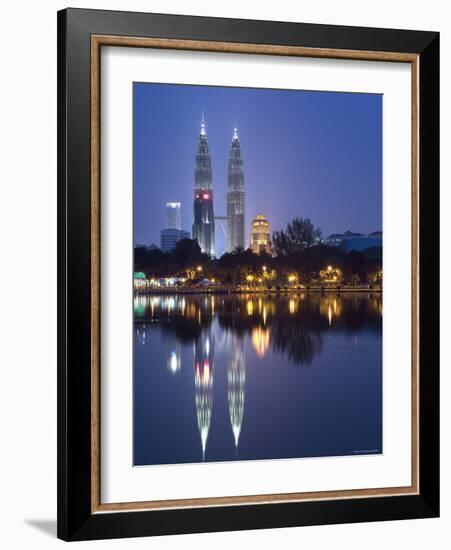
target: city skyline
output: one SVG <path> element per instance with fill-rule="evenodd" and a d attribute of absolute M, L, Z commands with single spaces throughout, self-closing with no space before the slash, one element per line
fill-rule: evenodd
<path fill-rule="evenodd" d="M 205 110 L 214 186 L 214 215 L 226 216 L 230 174 L 231 136 L 238 130 L 245 158 L 246 196 L 245 240 L 247 245 L 251 220 L 262 211 L 270 222 L 272 230 L 282 229 L 290 219 L 298 215 L 309 218 L 322 229 L 324 236 L 349 229 L 366 233 L 382 229 L 382 97 L 376 95 L 339 93 L 165 85 L 137 83 L 135 87 L 134 132 L 135 143 L 134 168 L 135 194 L 134 244 L 156 244 L 164 221 L 164 204 L 170 201 L 181 203 L 181 228 L 190 230 L 193 219 L 192 201 L 194 162 L 199 135 L 200 113 Z M 217 256 L 226 251 L 227 243 L 222 231 L 216 226 Z"/>

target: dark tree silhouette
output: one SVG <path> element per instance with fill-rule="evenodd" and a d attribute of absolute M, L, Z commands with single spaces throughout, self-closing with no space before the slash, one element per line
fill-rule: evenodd
<path fill-rule="evenodd" d="M 182 270 L 188 267 L 192 267 L 206 263 L 209 259 L 208 255 L 203 254 L 197 240 L 187 239 L 183 239 L 178 241 L 172 253 L 173 258 L 178 270 Z"/>
<path fill-rule="evenodd" d="M 297 217 L 287 224 L 286 230 L 274 231 L 272 237 L 272 246 L 277 256 L 286 256 L 300 253 L 317 242 L 320 238 L 322 233 L 320 229 L 314 227 L 310 219 L 305 219 L 301 217 Z"/>

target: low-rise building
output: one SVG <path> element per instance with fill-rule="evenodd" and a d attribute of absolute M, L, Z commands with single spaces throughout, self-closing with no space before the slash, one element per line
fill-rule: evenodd
<path fill-rule="evenodd" d="M 375 231 L 366 235 L 361 233 L 355 232 L 347 231 L 342 234 L 338 233 L 329 235 L 324 242 L 329 246 L 341 247 L 343 249 L 348 252 L 352 250 L 361 251 L 374 247 L 382 247 L 382 231 Z"/>
<path fill-rule="evenodd" d="M 343 240 L 340 246 L 345 252 L 356 251 L 362 251 L 366 250 L 370 248 L 378 247 L 382 247 L 382 238 L 378 238 L 370 237 L 372 238 L 367 238 L 349 239 Z"/>

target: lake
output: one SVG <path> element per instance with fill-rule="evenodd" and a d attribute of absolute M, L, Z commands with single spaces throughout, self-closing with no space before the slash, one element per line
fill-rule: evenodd
<path fill-rule="evenodd" d="M 223 461 L 316 457 L 382 453 L 382 295 L 378 293 L 303 293 L 295 294 L 252 294 L 214 295 L 208 294 L 136 295 L 134 301 L 134 465 L 168 464 Z"/>

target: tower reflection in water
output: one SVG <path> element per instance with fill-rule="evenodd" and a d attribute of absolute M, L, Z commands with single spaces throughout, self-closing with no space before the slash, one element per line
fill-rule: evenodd
<path fill-rule="evenodd" d="M 168 346 L 167 357 L 167 367 L 169 371 L 173 374 L 175 374 L 180 371 L 181 367 L 181 348 L 180 343 L 176 341 Z"/>
<path fill-rule="evenodd" d="M 195 399 L 197 422 L 201 444 L 203 462 L 205 459 L 208 437 L 210 429 L 213 401 L 214 365 L 215 340 L 213 329 L 203 330 L 194 345 L 194 367 Z M 227 378 L 227 390 L 229 414 L 236 452 L 238 452 L 239 439 L 243 423 L 245 394 L 245 358 L 243 338 L 232 334 L 229 347 L 230 351 L 228 359 Z"/>
<path fill-rule="evenodd" d="M 253 347 L 255 351 L 259 358 L 263 358 L 268 351 L 270 343 L 270 329 L 259 326 L 252 328 L 252 333 L 251 338 Z"/>
<path fill-rule="evenodd" d="M 200 335 L 196 340 L 194 346 L 194 370 L 195 392 L 195 401 L 198 427 L 201 441 L 202 453 L 203 460 L 205 460 L 206 447 L 210 428 L 213 399 L 214 359 L 214 337 L 211 325 L 208 330 L 202 331 Z"/>
<path fill-rule="evenodd" d="M 228 400 L 230 420 L 234 438 L 236 453 L 238 450 L 238 444 L 243 422 L 245 395 L 245 383 L 246 379 L 245 368 L 245 358 L 243 338 L 238 336 L 233 335 L 231 350 L 228 363 L 227 377 L 228 389 Z"/>
<path fill-rule="evenodd" d="M 221 438 L 234 444 L 236 460 L 245 417 L 246 387 L 246 354 L 247 350 L 250 372 L 257 365 L 267 365 L 278 369 L 279 362 L 268 362 L 268 354 L 283 356 L 284 364 L 308 367 L 323 350 L 323 334 L 355 334 L 362 332 L 380 335 L 382 319 L 382 296 L 378 294 L 338 295 L 328 294 L 324 295 L 299 293 L 287 295 L 183 296 L 135 296 L 134 313 L 137 346 L 146 346 L 152 338 L 164 342 L 165 368 L 180 383 L 186 384 L 180 374 L 184 369 L 183 361 L 189 360 L 182 350 L 188 346 L 193 350 L 194 400 L 196 417 L 193 425 L 194 435 L 199 443 L 203 462 L 208 459 L 208 449 L 212 431 L 213 395 L 215 379 L 218 411 L 217 430 L 221 426 Z M 221 403 L 226 391 L 229 418 L 220 418 L 224 414 Z M 213 456 L 218 452 L 211 443 Z M 290 375 L 281 370 L 280 377 Z M 227 454 L 227 461 L 233 458 Z"/>

